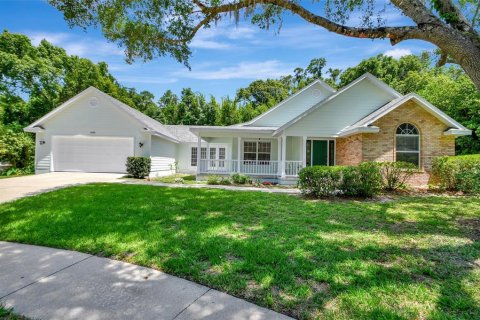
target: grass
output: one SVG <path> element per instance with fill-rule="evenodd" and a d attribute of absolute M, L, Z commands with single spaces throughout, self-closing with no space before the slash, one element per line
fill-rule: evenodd
<path fill-rule="evenodd" d="M 158 269 L 210 286 L 294 317 L 309 319 L 480 319 L 480 197 L 403 197 L 389 202 L 344 200 L 334 201 L 314 201 L 286 195 L 206 189 L 178 189 L 139 185 L 92 184 L 64 189 L 0 205 L 0 240 L 13 241 L 70 249 L 109 256 Z"/>

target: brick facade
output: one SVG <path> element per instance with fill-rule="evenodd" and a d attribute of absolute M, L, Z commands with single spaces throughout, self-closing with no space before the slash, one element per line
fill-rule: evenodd
<path fill-rule="evenodd" d="M 365 161 L 396 161 L 395 142 L 396 130 L 399 125 L 403 123 L 410 123 L 416 126 L 420 132 L 420 169 L 427 172 L 420 173 L 413 180 L 413 184 L 420 185 L 425 185 L 428 181 L 428 173 L 432 166 L 432 159 L 438 156 L 455 155 L 455 136 L 444 136 L 444 131 L 448 129 L 447 125 L 418 105 L 413 101 L 407 101 L 404 105 L 400 106 L 376 121 L 372 125 L 380 128 L 380 133 L 370 133 L 358 134 L 343 138 L 337 139 L 336 150 L 336 165 L 355 165 Z"/>
<path fill-rule="evenodd" d="M 338 138 L 336 141 L 336 165 L 356 165 L 362 162 L 363 158 L 362 147 L 363 138 L 361 133 L 343 138 Z"/>

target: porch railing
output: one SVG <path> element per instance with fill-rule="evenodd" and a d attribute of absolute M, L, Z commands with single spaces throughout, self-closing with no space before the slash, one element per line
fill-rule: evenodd
<path fill-rule="evenodd" d="M 286 161 L 285 164 L 285 174 L 288 176 L 297 176 L 300 170 L 303 166 L 303 162 L 301 161 Z"/>
<path fill-rule="evenodd" d="M 280 174 L 279 169 L 280 161 L 268 161 L 246 160 L 232 160 L 222 159 L 208 160 L 202 159 L 199 163 L 199 172 L 203 174 L 229 174 L 237 172 L 245 174 L 263 176 L 276 176 Z M 296 176 L 302 167 L 302 161 L 285 161 L 285 174 L 289 176 Z"/>

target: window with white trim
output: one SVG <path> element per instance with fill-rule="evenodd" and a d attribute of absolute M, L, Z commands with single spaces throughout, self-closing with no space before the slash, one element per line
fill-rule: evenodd
<path fill-rule="evenodd" d="M 251 162 L 256 161 L 257 164 L 264 165 L 268 165 L 271 159 L 271 141 L 244 141 L 244 145 L 243 156 L 244 162 Z"/>
<path fill-rule="evenodd" d="M 191 147 L 191 166 L 193 167 L 197 166 L 198 158 L 198 151 L 197 147 Z M 203 160 L 207 159 L 206 157 L 207 153 L 207 149 L 206 147 L 202 147 L 201 150 L 201 159 Z"/>
<path fill-rule="evenodd" d="M 413 125 L 408 123 L 404 123 L 397 127 L 396 134 L 396 161 L 398 162 L 402 161 L 414 164 L 419 167 L 420 165 L 420 137 L 418 129 Z"/>

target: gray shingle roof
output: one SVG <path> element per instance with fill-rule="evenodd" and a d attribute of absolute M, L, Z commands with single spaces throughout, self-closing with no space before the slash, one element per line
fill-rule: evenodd
<path fill-rule="evenodd" d="M 190 126 L 184 125 L 163 125 L 181 142 L 187 142 L 189 143 L 198 142 L 198 140 L 197 136 L 190 131 Z"/>

